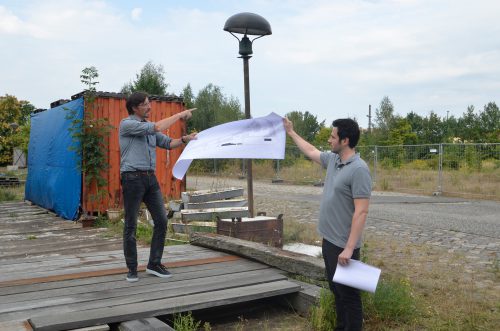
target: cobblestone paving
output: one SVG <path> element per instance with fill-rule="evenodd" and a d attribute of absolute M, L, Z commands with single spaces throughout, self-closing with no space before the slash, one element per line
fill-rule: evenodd
<path fill-rule="evenodd" d="M 440 247 L 450 253 L 463 254 L 467 261 L 467 269 L 487 268 L 491 270 L 499 268 L 500 248 L 500 202 L 476 201 L 471 202 L 461 199 L 429 197 L 395 193 L 373 192 L 365 234 L 388 240 L 397 240 L 415 244 L 423 244 Z M 284 214 L 284 219 L 315 223 L 317 221 L 322 187 L 268 183 L 255 181 L 253 185 L 255 211 L 266 211 L 268 215 Z M 214 177 L 188 177 L 187 189 L 212 189 L 235 186 L 246 188 L 246 180 L 242 180 Z M 500 290 L 500 284 L 496 287 Z"/>

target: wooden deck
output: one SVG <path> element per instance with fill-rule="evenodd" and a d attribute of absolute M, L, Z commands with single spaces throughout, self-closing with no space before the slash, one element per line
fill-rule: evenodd
<path fill-rule="evenodd" d="M 149 248 L 139 248 L 139 281 L 131 284 L 125 280 L 126 270 L 122 250 L 121 238 L 107 238 L 101 229 L 82 229 L 81 225 L 60 219 L 35 206 L 18 203 L 0 203 L 0 330 L 65 330 L 118 322 L 227 305 L 298 292 L 301 286 L 287 280 L 283 271 L 233 255 L 191 245 L 169 246 L 165 248 L 164 263 L 174 275 L 167 280 L 146 274 L 144 270 L 149 254 Z"/>

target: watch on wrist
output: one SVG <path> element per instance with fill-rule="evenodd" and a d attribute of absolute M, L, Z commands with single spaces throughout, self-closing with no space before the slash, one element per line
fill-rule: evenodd
<path fill-rule="evenodd" d="M 187 142 L 184 138 L 184 136 L 181 136 L 181 141 L 183 144 L 187 144 Z"/>

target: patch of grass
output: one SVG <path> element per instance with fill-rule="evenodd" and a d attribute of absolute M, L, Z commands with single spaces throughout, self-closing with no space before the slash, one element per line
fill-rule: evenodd
<path fill-rule="evenodd" d="M 320 293 L 320 297 L 317 305 L 311 308 L 310 319 L 311 326 L 314 331 L 329 331 L 334 329 L 336 325 L 335 301 L 333 293 L 328 289 L 323 288 Z"/>
<path fill-rule="evenodd" d="M 18 199 L 16 192 L 13 189 L 9 188 L 0 188 L 0 202 L 13 201 L 19 200 Z"/>
<path fill-rule="evenodd" d="M 37 239 L 37 236 L 33 235 L 31 235 L 27 236 L 28 241 L 29 240 L 32 240 Z"/>
<path fill-rule="evenodd" d="M 399 279 L 381 279 L 374 294 L 369 294 L 366 292 L 362 292 L 364 311 L 367 320 L 370 320 L 370 325 L 397 325 L 401 326 L 413 323 L 418 312 L 417 305 L 410 284 L 409 279 L 405 278 Z"/>
<path fill-rule="evenodd" d="M 108 218 L 102 215 L 99 215 L 94 222 L 93 227 L 105 228 L 109 228 L 111 223 L 110 222 Z"/>
<path fill-rule="evenodd" d="M 287 220 L 284 224 L 283 237 L 283 241 L 285 244 L 298 242 L 306 244 L 318 245 L 316 244 L 322 241 L 318 234 L 316 230 L 317 225 L 314 223 L 302 223 L 297 221 L 291 220 Z"/>
<path fill-rule="evenodd" d="M 197 331 L 201 324 L 201 321 L 195 321 L 194 317 L 193 317 L 191 312 L 186 313 L 188 314 L 174 314 L 174 326 L 173 326 L 176 331 Z"/>

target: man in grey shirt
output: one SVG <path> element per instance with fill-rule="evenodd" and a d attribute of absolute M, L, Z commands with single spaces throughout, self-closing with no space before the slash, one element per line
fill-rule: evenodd
<path fill-rule="evenodd" d="M 162 193 L 154 172 L 156 167 L 156 147 L 168 149 L 179 147 L 197 137 L 195 133 L 173 139 L 162 133 L 179 119 L 187 120 L 191 117 L 193 109 L 189 109 L 154 123 L 147 121 L 151 108 L 147 93 L 135 92 L 128 97 L 126 104 L 127 110 L 130 116 L 121 121 L 119 129 L 119 140 L 121 160 L 120 165 L 120 170 L 125 212 L 125 219 L 123 243 L 126 263 L 129 271 L 125 280 L 132 282 L 138 281 L 137 266 L 137 253 L 136 238 L 137 218 L 142 201 L 144 202 L 152 217 L 154 224 L 149 261 L 145 272 L 164 278 L 171 277 L 170 273 L 161 263 L 164 247 L 167 222 L 167 217 Z"/>
<path fill-rule="evenodd" d="M 355 151 L 360 135 L 359 125 L 353 119 L 338 119 L 334 121 L 331 135 L 328 141 L 332 152 L 322 152 L 298 135 L 294 130 L 290 120 L 284 117 L 284 125 L 287 133 L 303 153 L 312 160 L 327 169 L 319 216 L 318 231 L 323 238 L 322 251 L 329 286 L 335 297 L 337 321 L 335 330 L 361 330 L 363 318 L 360 291 L 354 288 L 333 282 L 332 279 L 338 264 L 345 265 L 349 263 L 349 259 L 359 260 L 362 233 L 367 217 L 372 184 L 369 168 Z"/>

